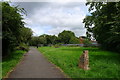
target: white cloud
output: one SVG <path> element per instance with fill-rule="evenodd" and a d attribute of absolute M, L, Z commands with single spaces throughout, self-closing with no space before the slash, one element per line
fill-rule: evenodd
<path fill-rule="evenodd" d="M 86 2 L 86 0 L 10 0 L 13 2 L 58 2 L 63 4 L 64 2 L 64 4 L 70 2 Z M 8 0 L 2 0 L 5 1 L 10 1 Z"/>
<path fill-rule="evenodd" d="M 85 17 L 87 13 L 86 11 L 87 7 L 84 4 L 86 3 L 76 3 L 62 4 L 62 5 L 58 3 L 50 3 L 49 5 L 40 7 L 35 7 L 31 15 L 30 15 L 25 18 L 25 22 L 28 24 L 25 26 L 32 28 L 32 30 L 36 33 L 33 35 L 37 35 L 46 34 L 44 33 L 49 34 L 56 35 L 62 31 L 65 30 L 69 30 L 73 31 L 76 35 L 77 36 L 85 36 L 86 29 L 85 31 L 84 24 L 82 22 Z M 28 15 L 30 13 L 29 11 Z M 32 9 L 31 10 L 32 12 Z"/>

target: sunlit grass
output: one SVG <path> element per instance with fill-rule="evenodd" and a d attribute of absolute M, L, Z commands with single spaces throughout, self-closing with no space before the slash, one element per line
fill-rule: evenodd
<path fill-rule="evenodd" d="M 13 69 L 23 56 L 23 55 L 25 52 L 26 51 L 21 51 L 20 50 L 12 52 L 9 56 L 4 59 L 3 58 L 2 65 L 2 77 L 5 77 L 9 71 Z"/>
<path fill-rule="evenodd" d="M 112 52 L 100 50 L 99 48 L 85 47 L 87 48 L 83 47 L 62 47 L 58 48 L 50 47 L 41 47 L 39 48 L 38 48 L 40 52 L 42 52 L 48 59 L 49 60 L 53 63 L 61 68 L 66 74 L 72 78 L 120 78 L 120 54 Z M 90 64 L 90 70 L 85 71 L 79 68 L 78 67 L 78 62 L 79 58 L 83 51 L 84 50 L 89 50 Z"/>

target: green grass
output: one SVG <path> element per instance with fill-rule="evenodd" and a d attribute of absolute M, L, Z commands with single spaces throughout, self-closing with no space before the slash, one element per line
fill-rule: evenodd
<path fill-rule="evenodd" d="M 12 52 L 9 56 L 7 56 L 4 60 L 3 58 L 2 65 L 2 77 L 5 77 L 9 71 L 13 69 L 18 63 L 23 56 L 23 54 L 26 52 L 24 51 L 19 50 L 17 51 Z"/>
<path fill-rule="evenodd" d="M 62 47 L 58 48 L 50 47 L 39 47 L 38 50 L 44 54 L 48 59 L 49 60 L 53 63 L 61 68 L 64 72 L 65 73 L 70 77 L 73 78 L 120 78 L 120 54 L 112 52 L 106 51 L 101 50 L 97 48 L 79 47 Z M 78 69 L 78 64 L 79 58 L 83 51 L 84 50 L 89 50 L 89 55 L 90 70 L 88 70 L 86 71 L 79 68 Z"/>

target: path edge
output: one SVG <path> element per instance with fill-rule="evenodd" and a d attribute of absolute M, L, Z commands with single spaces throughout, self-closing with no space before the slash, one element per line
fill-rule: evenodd
<path fill-rule="evenodd" d="M 7 73 L 5 77 L 1 78 L 4 80 L 7 78 L 9 78 L 10 74 L 14 71 L 19 64 L 23 62 L 24 58 L 29 51 L 27 52 L 25 52 L 22 57 L 16 65 Z"/>
<path fill-rule="evenodd" d="M 64 77 L 67 78 L 71 78 L 66 74 L 65 74 L 63 70 L 58 66 L 54 64 L 54 63 L 49 60 L 48 59 L 44 54 L 43 56 L 43 53 L 39 50 L 37 49 L 39 48 L 36 48 L 46 60 L 50 63 L 55 66 L 55 68 L 59 69 L 62 74 L 63 72 Z"/>

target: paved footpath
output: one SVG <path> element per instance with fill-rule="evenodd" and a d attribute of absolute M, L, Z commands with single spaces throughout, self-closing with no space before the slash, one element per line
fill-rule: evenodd
<path fill-rule="evenodd" d="M 31 47 L 29 52 L 25 54 L 25 55 L 22 61 L 18 64 L 14 70 L 14 71 L 11 72 L 9 76 L 9 78 L 65 78 L 64 74 L 57 68 L 56 69 L 55 65 L 52 64 L 45 58 L 44 57 L 36 48 Z"/>

